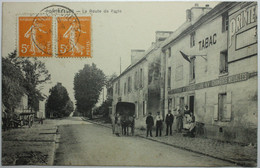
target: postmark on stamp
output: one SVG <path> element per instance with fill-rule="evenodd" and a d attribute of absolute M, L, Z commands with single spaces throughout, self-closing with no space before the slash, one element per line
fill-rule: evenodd
<path fill-rule="evenodd" d="M 19 56 L 24 57 L 48 57 L 52 56 L 63 57 L 91 57 L 91 16 L 82 16 L 78 17 L 72 10 L 64 6 L 58 5 L 51 5 L 43 9 L 33 17 L 32 16 L 28 17 L 24 16 L 18 18 L 18 33 L 19 39 L 18 45 L 19 47 L 18 52 Z"/>
<path fill-rule="evenodd" d="M 41 57 L 45 57 L 52 56 L 52 18 L 50 17 L 39 17 L 36 19 L 33 17 L 27 16 L 29 17 L 19 17 L 19 43 L 18 48 L 19 56 L 24 57 L 34 57 L 36 56 Z"/>

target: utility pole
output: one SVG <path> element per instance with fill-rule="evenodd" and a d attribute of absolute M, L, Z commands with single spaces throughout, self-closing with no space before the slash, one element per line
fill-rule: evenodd
<path fill-rule="evenodd" d="M 121 74 L 121 55 L 120 57 L 120 76 Z"/>

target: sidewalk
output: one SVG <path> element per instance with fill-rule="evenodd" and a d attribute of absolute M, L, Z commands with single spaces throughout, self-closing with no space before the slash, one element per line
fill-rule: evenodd
<path fill-rule="evenodd" d="M 2 131 L 2 165 L 6 166 L 15 165 L 53 165 L 55 149 L 55 144 L 57 132 L 57 127 L 54 120 L 44 120 L 44 124 L 40 125 L 38 122 L 34 122 L 32 127 L 25 126 L 21 128 L 13 129 L 6 131 Z"/>
<path fill-rule="evenodd" d="M 163 136 L 165 135 L 165 131 L 164 129 L 162 133 L 163 137 L 150 137 L 146 138 L 146 130 L 135 129 L 135 135 L 144 138 L 161 143 L 169 145 L 174 147 L 179 148 L 197 153 L 212 157 L 230 162 L 235 163 L 239 166 L 248 166 L 253 167 L 257 166 L 257 147 L 249 146 L 243 146 L 239 144 L 235 143 L 233 143 L 223 142 L 211 139 L 203 138 L 195 137 L 197 138 L 183 137 L 181 133 L 176 133 L 174 132 L 172 136 Z M 87 120 L 87 121 L 108 127 L 111 127 L 111 124 L 106 124 L 98 122 Z M 153 135 L 155 135 L 155 131 L 153 131 Z"/>

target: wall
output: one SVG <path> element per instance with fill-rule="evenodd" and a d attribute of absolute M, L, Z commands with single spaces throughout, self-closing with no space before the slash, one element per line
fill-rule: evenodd
<path fill-rule="evenodd" d="M 45 101 L 39 101 L 39 111 L 37 113 L 37 118 L 46 118 L 45 111 Z"/>
<path fill-rule="evenodd" d="M 138 128 L 145 127 L 145 119 L 150 111 L 155 117 L 156 112 L 160 110 L 160 86 L 159 88 L 160 80 L 159 76 L 161 67 L 160 65 L 160 61 L 161 47 L 160 49 L 161 41 L 156 43 L 152 43 L 154 44 L 146 51 L 144 55 L 145 59 L 144 59 L 136 64 L 132 65 L 115 80 L 113 82 L 113 99 L 112 112 L 114 115 L 117 102 L 121 101 L 124 102 L 131 102 L 135 104 L 136 108 L 136 119 L 135 126 Z M 128 77 L 131 77 L 132 81 L 131 83 L 132 87 L 130 93 L 128 90 Z M 120 93 L 116 92 L 116 83 L 120 82 Z M 140 76 L 140 72 L 141 68 L 143 73 L 143 82 L 141 87 Z M 135 87 L 135 75 L 137 72 L 137 87 Z M 126 82 L 126 93 L 124 92 L 125 84 Z M 156 68 L 159 72 L 153 70 Z M 150 82 L 149 80 L 150 77 Z"/>
<path fill-rule="evenodd" d="M 231 47 L 228 43 L 229 31 L 222 31 L 222 13 L 212 16 L 200 26 L 192 30 L 179 40 L 173 43 L 170 48 L 165 49 L 165 56 L 166 62 L 165 67 L 165 96 L 169 99 L 165 101 L 165 109 L 173 110 L 180 107 L 180 97 L 184 97 L 184 104 L 189 105 L 189 96 L 195 95 L 194 108 L 194 113 L 197 121 L 205 124 L 204 129 L 204 135 L 208 137 L 226 141 L 232 141 L 246 143 L 256 143 L 257 137 L 257 70 L 257 44 L 252 44 L 246 48 L 238 50 L 234 47 L 234 38 Z M 206 60 L 199 56 L 195 60 L 195 80 L 190 80 L 190 63 L 183 58 L 179 51 L 181 51 L 188 55 L 206 55 Z M 227 50 L 228 56 L 228 73 L 220 73 L 220 52 Z M 243 12 L 251 7 L 247 4 L 256 5 L 249 3 L 238 3 L 235 7 L 229 11 L 229 17 L 236 17 L 232 15 Z M 219 94 L 226 93 L 226 103 L 224 107 L 227 114 L 226 118 L 221 119 L 222 112 L 219 111 Z M 169 66 L 172 70 L 171 77 L 171 86 L 167 90 L 167 70 Z M 195 46 L 190 47 L 190 34 L 195 31 Z M 245 25 L 241 31 L 245 32 L 255 25 Z M 168 100 L 173 99 L 172 107 L 168 107 Z M 214 38 L 215 43 L 210 45 L 209 40 Z M 233 76 L 242 73 L 247 73 L 239 76 Z M 167 56 L 167 52 L 171 52 L 171 56 Z M 206 41 L 209 41 L 206 47 Z M 241 34 L 238 30 L 236 33 Z M 252 35 L 248 37 L 254 38 Z M 204 40 L 204 48 L 202 44 Z"/>
<path fill-rule="evenodd" d="M 15 114 L 16 113 L 21 113 L 25 111 L 23 110 L 28 108 L 28 95 L 24 94 L 21 98 L 21 99 L 17 107 L 17 108 L 14 109 Z"/>

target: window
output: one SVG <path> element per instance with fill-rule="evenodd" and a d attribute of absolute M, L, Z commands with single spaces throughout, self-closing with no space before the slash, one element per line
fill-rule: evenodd
<path fill-rule="evenodd" d="M 228 93 L 220 93 L 218 96 L 218 104 L 214 106 L 214 120 L 217 121 L 218 121 L 218 120 L 223 122 L 227 121 L 231 121 L 231 106 L 232 108 L 231 101 L 231 92 L 226 92 Z"/>
<path fill-rule="evenodd" d="M 140 69 L 140 88 L 144 87 L 143 86 L 143 69 Z"/>
<path fill-rule="evenodd" d="M 228 23 L 229 25 L 228 13 L 227 12 L 223 14 L 222 17 L 222 32 L 224 32 L 228 30 L 228 25 L 229 27 Z"/>
<path fill-rule="evenodd" d="M 116 83 L 115 86 L 115 94 L 117 94 L 118 88 L 118 83 Z"/>
<path fill-rule="evenodd" d="M 143 116 L 147 115 L 146 114 L 146 101 L 143 101 Z"/>
<path fill-rule="evenodd" d="M 135 108 L 136 106 L 135 111 L 135 117 L 138 118 L 139 118 L 139 105 L 137 101 L 135 101 Z"/>
<path fill-rule="evenodd" d="M 195 32 L 194 32 L 190 34 L 190 47 L 196 46 L 195 45 Z"/>
<path fill-rule="evenodd" d="M 222 51 L 220 54 L 220 64 L 219 71 L 220 69 L 220 74 L 227 73 L 228 71 L 228 56 L 227 51 Z"/>
<path fill-rule="evenodd" d="M 171 58 L 171 48 L 169 48 L 167 53 L 169 58 L 170 56 Z"/>
<path fill-rule="evenodd" d="M 134 87 L 136 91 L 138 88 L 138 74 L 136 70 L 134 78 Z"/>
<path fill-rule="evenodd" d="M 132 86 L 132 82 L 131 77 L 128 77 L 128 92 L 131 92 Z"/>
<path fill-rule="evenodd" d="M 190 65 L 190 81 L 196 80 L 195 79 L 195 57 L 193 57 L 189 60 L 191 60 Z"/>
<path fill-rule="evenodd" d="M 127 86 L 125 82 L 124 84 L 124 94 L 125 96 L 127 87 L 125 86 Z"/>
<path fill-rule="evenodd" d="M 222 120 L 223 119 L 226 112 L 226 97 L 227 97 L 226 93 L 221 93 L 223 94 L 219 94 L 218 106 L 219 120 Z"/>
<path fill-rule="evenodd" d="M 168 88 L 171 88 L 171 67 L 168 67 L 168 79 L 167 77 L 168 83 L 167 81 Z"/>
<path fill-rule="evenodd" d="M 118 82 L 118 94 L 120 94 L 120 79 Z"/>
<path fill-rule="evenodd" d="M 171 111 L 172 109 L 172 98 L 168 99 L 168 111 Z"/>

